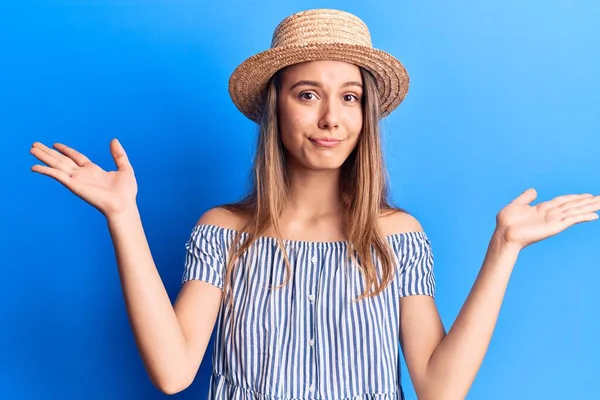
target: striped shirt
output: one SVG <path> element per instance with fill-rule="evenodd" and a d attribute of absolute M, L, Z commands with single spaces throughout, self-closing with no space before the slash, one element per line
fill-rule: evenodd
<path fill-rule="evenodd" d="M 404 399 L 400 376 L 399 355 L 399 297 L 420 294 L 435 297 L 434 260 L 429 239 L 423 231 L 395 233 L 386 237 L 392 248 L 397 269 L 392 283 L 378 296 L 353 302 L 366 288 L 360 270 L 346 260 L 346 241 L 323 242 L 284 240 L 291 267 L 291 280 L 281 289 L 269 289 L 269 285 L 278 286 L 286 280 L 286 266 L 276 239 L 265 236 L 259 237 L 237 262 L 232 285 L 235 319 L 232 338 L 230 334 L 230 313 L 223 298 L 216 324 L 212 369 L 208 399 L 266 399 L 289 400 L 295 399 L 362 400 Z M 236 230 L 212 225 L 202 224 L 194 227 L 187 243 L 182 283 L 194 279 L 208 282 L 222 289 L 228 248 L 233 242 Z M 375 259 L 380 278 L 380 263 Z"/>

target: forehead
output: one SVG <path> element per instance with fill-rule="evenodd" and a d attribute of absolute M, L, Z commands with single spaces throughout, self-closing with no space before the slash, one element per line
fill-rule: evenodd
<path fill-rule="evenodd" d="M 343 83 L 349 81 L 361 81 L 361 76 L 359 67 L 353 64 L 337 61 L 321 60 L 323 61 L 314 61 L 293 65 L 286 68 L 283 72 L 283 82 L 293 83 L 293 81 L 302 80 L 312 80 L 330 84 Z"/>

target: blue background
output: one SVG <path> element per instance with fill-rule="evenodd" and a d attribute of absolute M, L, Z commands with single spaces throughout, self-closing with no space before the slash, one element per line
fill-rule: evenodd
<path fill-rule="evenodd" d="M 357 14 L 369 25 L 375 46 L 393 53 L 406 65 L 412 80 L 406 101 L 383 123 L 393 199 L 416 216 L 432 240 L 436 264 L 437 301 L 446 329 L 450 328 L 481 266 L 499 209 L 531 186 L 539 191 L 538 203 L 566 193 L 600 193 L 600 76 L 600 5 L 594 1 L 375 1 L 264 1 L 260 2 L 116 1 L 16 1 L 0 5 L 0 117 L 3 148 L 0 169 L 3 174 L 0 216 L 2 222 L 0 296 L 0 398 L 13 399 L 157 399 L 165 397 L 154 388 L 145 374 L 128 322 L 106 222 L 101 214 L 50 178 L 29 172 L 36 160 L 28 152 L 33 141 L 67 143 L 106 168 L 114 168 L 107 144 L 115 136 L 121 140 L 135 169 L 139 185 L 139 205 L 153 255 L 172 300 L 179 290 L 185 242 L 198 217 L 208 208 L 238 198 L 244 193 L 254 146 L 255 126 L 238 112 L 227 95 L 227 78 L 241 60 L 268 47 L 274 27 L 283 17 L 306 8 L 341 8 Z M 599 357 L 598 299 L 600 222 L 581 224 L 524 250 L 517 261 L 489 350 L 468 399 L 598 399 Z M 175 398 L 198 399 L 205 397 L 212 353 L 212 342 L 194 384 Z M 416 399 L 403 361 L 403 380 L 409 399 Z"/>

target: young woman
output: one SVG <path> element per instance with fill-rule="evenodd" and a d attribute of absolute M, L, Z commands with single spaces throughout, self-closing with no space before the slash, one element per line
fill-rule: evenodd
<path fill-rule="evenodd" d="M 52 149 L 35 142 L 30 152 L 46 165 L 35 165 L 32 170 L 54 178 L 107 216 L 128 313 L 142 359 L 153 383 L 167 394 L 181 391 L 193 382 L 216 322 L 217 328 L 209 397 L 215 399 L 403 399 L 397 347 L 399 341 L 419 399 L 464 399 L 485 356 L 510 276 L 520 250 L 580 222 L 596 220 L 600 199 L 589 194 L 562 196 L 531 207 L 537 192 L 528 189 L 498 213 L 496 226 L 480 273 L 453 327 L 446 333 L 436 309 L 431 242 L 415 217 L 387 203 L 385 171 L 377 122 L 400 104 L 408 90 L 408 75 L 398 59 L 372 47 L 368 29 L 356 16 L 337 10 L 312 10 L 292 15 L 277 25 L 270 49 L 249 58 L 236 69 L 230 80 L 230 95 L 241 112 L 259 124 L 259 140 L 253 172 L 254 188 L 243 201 L 209 210 L 199 220 L 189 237 L 181 290 L 173 307 L 152 259 L 136 204 L 137 187 L 132 167 L 122 146 L 114 138 L 110 147 L 118 170 L 107 173 L 71 147 L 56 143 Z"/>

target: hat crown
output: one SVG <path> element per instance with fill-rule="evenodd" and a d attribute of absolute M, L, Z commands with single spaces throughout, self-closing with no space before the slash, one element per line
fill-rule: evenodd
<path fill-rule="evenodd" d="M 326 9 L 317 9 L 296 13 L 284 19 L 275 29 L 271 43 L 271 48 L 289 46 L 305 46 L 315 44 L 332 44 L 339 43 L 372 47 L 370 33 L 366 24 L 358 17 L 345 11 Z"/>

